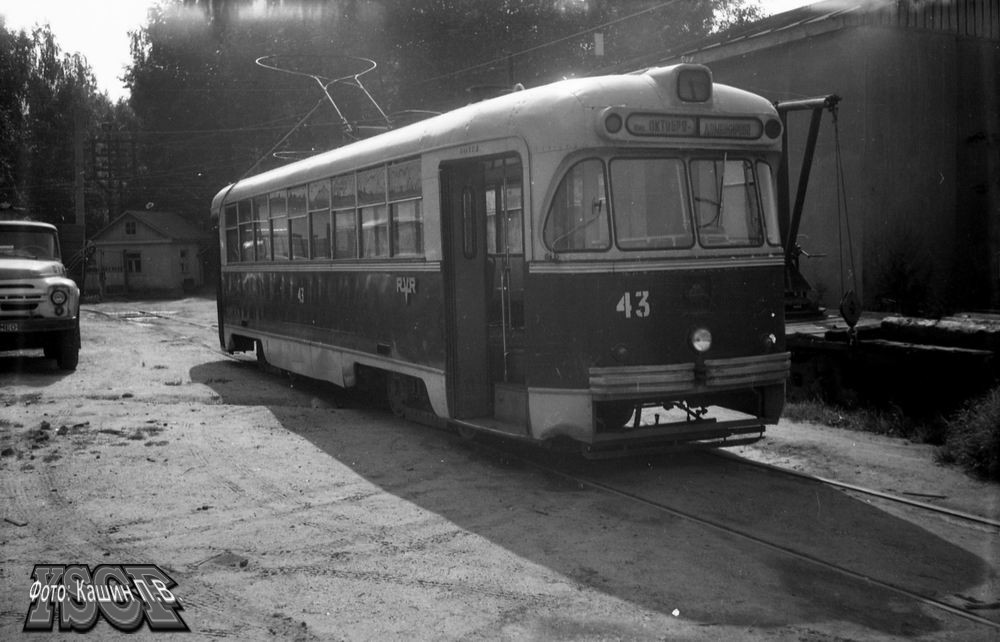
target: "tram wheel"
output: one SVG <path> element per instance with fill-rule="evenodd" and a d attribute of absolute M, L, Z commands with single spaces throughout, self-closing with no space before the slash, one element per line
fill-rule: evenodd
<path fill-rule="evenodd" d="M 386 380 L 386 396 L 390 410 L 396 417 L 403 417 L 405 413 L 405 409 L 410 396 L 408 383 L 405 377 L 396 373 L 387 373 Z"/>

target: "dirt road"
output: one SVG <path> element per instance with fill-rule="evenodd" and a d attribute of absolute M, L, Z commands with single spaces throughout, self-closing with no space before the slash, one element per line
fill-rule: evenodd
<path fill-rule="evenodd" d="M 998 628 L 970 622 L 901 594 L 809 562 L 815 556 L 888 584 L 959 605 L 977 604 L 978 615 L 1000 620 L 997 532 L 750 469 L 738 463 L 691 453 L 617 462 L 573 462 L 570 469 L 648 500 L 634 501 L 542 471 L 523 460 L 465 442 L 456 435 L 413 424 L 329 387 L 259 371 L 251 358 L 231 358 L 218 351 L 211 300 L 85 305 L 80 367 L 67 375 L 42 358 L 0 356 L 0 478 L 4 498 L 0 526 L 0 639 L 20 636 L 28 612 L 35 565 L 155 565 L 170 578 L 190 640 L 216 637 L 369 640 L 402 639 L 805 639 L 997 639 Z M 781 424 L 762 445 L 740 449 L 739 454 L 896 491 L 932 495 L 963 509 L 997 517 L 997 489 L 934 465 L 928 449 L 896 441 Z M 655 509 L 654 501 L 733 527 L 734 534 Z M 125 636 L 99 616 L 91 636 Z M 159 638 L 147 621 L 138 635 Z"/>

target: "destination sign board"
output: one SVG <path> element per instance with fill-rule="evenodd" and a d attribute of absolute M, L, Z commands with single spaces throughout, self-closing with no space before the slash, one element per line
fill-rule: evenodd
<path fill-rule="evenodd" d="M 695 136 L 697 131 L 696 119 L 692 117 L 637 113 L 629 116 L 626 125 L 630 134 L 641 136 Z"/>
<path fill-rule="evenodd" d="M 756 118 L 706 118 L 699 118 L 699 135 L 703 137 L 722 138 L 756 139 L 760 137 L 763 131 L 762 123 Z"/>
<path fill-rule="evenodd" d="M 647 113 L 635 113 L 628 116 L 626 122 L 627 132 L 635 136 L 654 137 L 690 137 L 715 138 L 758 139 L 763 133 L 763 126 L 758 118 L 736 118 L 681 116 Z"/>

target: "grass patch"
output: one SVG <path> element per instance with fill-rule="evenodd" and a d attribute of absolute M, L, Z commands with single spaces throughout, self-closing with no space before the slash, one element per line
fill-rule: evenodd
<path fill-rule="evenodd" d="M 925 443 L 939 446 L 937 457 L 940 462 L 957 465 L 976 477 L 1000 482 L 1000 387 L 995 387 L 984 395 L 966 402 L 958 411 L 946 418 L 918 418 L 907 414 L 897 407 L 882 409 L 863 407 L 845 407 L 812 400 L 786 402 L 783 417 L 795 421 L 805 421 L 826 426 L 908 439 L 916 443 Z"/>
<path fill-rule="evenodd" d="M 939 451 L 940 460 L 947 463 L 956 463 L 978 477 L 1000 482 L 1000 385 L 981 397 L 971 400 L 947 422 L 947 436 L 944 444 Z"/>
<path fill-rule="evenodd" d="M 832 427 L 909 439 L 913 442 L 939 444 L 943 443 L 945 427 L 943 420 L 918 419 L 908 415 L 895 406 L 884 409 L 864 407 L 846 407 L 815 400 L 786 402 L 782 417 L 792 420 L 809 422 Z"/>

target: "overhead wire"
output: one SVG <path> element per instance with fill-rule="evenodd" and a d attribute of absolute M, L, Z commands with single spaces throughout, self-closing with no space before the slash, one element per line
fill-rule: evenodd
<path fill-rule="evenodd" d="M 679 0 L 668 0 L 655 5 L 602 23 L 591 27 L 477 64 L 421 80 L 417 84 L 426 84 L 440 80 L 453 77 L 542 50 L 656 11 L 675 4 Z M 189 135 L 206 137 L 230 133 L 245 133 L 273 131 L 283 129 L 281 125 L 262 125 L 196 130 L 146 130 L 133 133 L 144 136 Z M 251 173 L 266 158 L 270 156 L 315 113 L 325 100 L 321 99 L 314 106 L 298 119 L 295 125 L 266 152 L 259 157 L 233 184 L 230 188 Z M 356 84 L 374 104 L 384 118 L 389 119 L 368 91 L 357 80 L 358 74 L 351 74 Z M 329 84 L 342 81 L 349 77 L 334 79 L 325 84 L 313 74 L 298 74 L 312 76 L 324 89 L 325 98 L 333 102 L 327 90 Z M 152 178 L 184 175 L 188 172 L 172 172 L 168 174 L 149 175 L 143 178 Z M 173 141 L 160 144 L 169 146 L 194 143 L 194 138 L 186 141 Z M 288 120 L 292 116 L 285 116 L 270 122 L 276 123 Z M 333 123 L 318 123 L 313 126 L 334 126 Z M 344 118 L 334 102 L 334 106 L 343 123 Z M 271 67 L 267 67 L 294 74 L 294 71 Z M 203 165 L 200 169 L 206 169 Z"/>
<path fill-rule="evenodd" d="M 645 14 L 650 13 L 671 5 L 675 4 L 680 0 L 667 0 L 667 1 L 631 14 L 607 21 L 601 24 L 537 45 L 493 59 L 421 81 L 416 84 L 425 84 L 469 72 L 474 70 L 493 65 L 543 49 L 586 35 Z"/>

